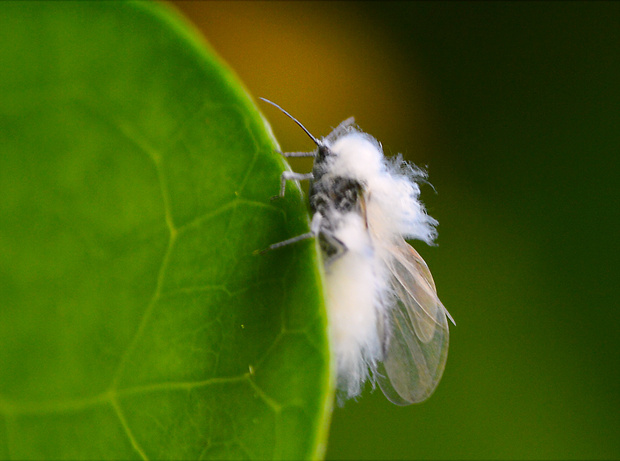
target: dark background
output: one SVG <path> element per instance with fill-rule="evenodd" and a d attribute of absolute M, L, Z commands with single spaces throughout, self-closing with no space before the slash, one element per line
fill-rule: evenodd
<path fill-rule="evenodd" d="M 620 3 L 510 2 L 321 3 L 317 2 L 175 2 L 239 76 L 253 96 L 271 98 L 296 116 L 317 136 L 324 136 L 344 118 L 354 114 L 359 125 L 382 142 L 387 153 L 400 152 L 419 165 L 427 166 L 433 187 L 423 187 L 423 199 L 440 224 L 437 248 L 415 243 L 433 272 L 440 296 L 455 319 L 447 368 L 437 391 L 425 404 L 401 408 L 391 405 L 378 390 L 335 410 L 327 454 L 328 458 L 546 458 L 620 458 L 620 333 L 618 317 L 618 258 L 620 123 Z M 313 145 L 295 125 L 270 107 L 262 106 L 284 150 L 311 150 Z M 297 162 L 295 169 L 309 169 L 309 165 Z"/>

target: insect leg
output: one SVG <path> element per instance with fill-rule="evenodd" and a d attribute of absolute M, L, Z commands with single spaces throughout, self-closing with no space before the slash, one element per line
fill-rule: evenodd
<path fill-rule="evenodd" d="M 320 228 L 320 224 L 322 217 L 320 213 L 315 213 L 312 220 L 311 224 L 311 228 L 310 232 L 305 233 L 289 239 L 273 244 L 266 248 L 262 250 L 258 250 L 254 251 L 254 254 L 263 254 L 271 250 L 292 244 L 305 239 L 314 238 L 318 233 Z"/>
<path fill-rule="evenodd" d="M 313 179 L 312 173 L 302 174 L 304 173 L 297 173 L 289 171 L 284 171 L 281 176 L 281 184 L 279 196 L 282 199 L 285 195 L 286 180 L 294 180 L 298 181 L 305 180 L 309 180 Z"/>
<path fill-rule="evenodd" d="M 279 154 L 285 157 L 316 157 L 317 153 L 316 151 L 308 152 L 283 152 L 277 151 Z"/>
<path fill-rule="evenodd" d="M 263 254 L 271 250 L 275 249 L 295 243 L 299 241 L 315 237 L 315 235 L 312 231 L 307 233 L 303 234 L 297 236 L 271 245 L 263 250 L 255 251 L 255 254 Z"/>

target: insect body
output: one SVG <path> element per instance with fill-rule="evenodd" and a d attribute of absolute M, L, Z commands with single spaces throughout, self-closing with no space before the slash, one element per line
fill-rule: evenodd
<path fill-rule="evenodd" d="M 282 154 L 288 157 L 311 156 L 315 158 L 312 174 L 301 174 L 287 171 L 282 174 L 280 196 L 284 196 L 286 180 L 310 180 L 310 205 L 313 213 L 310 232 L 272 245 L 268 249 L 278 248 L 307 238 L 317 237 L 323 254 L 326 277 L 326 295 L 331 343 L 335 354 L 341 400 L 357 396 L 367 378 L 377 382 L 388 399 L 399 405 L 421 402 L 431 395 L 442 376 L 447 356 L 449 335 L 447 317 L 453 321 L 437 296 L 433 279 L 426 264 L 404 238 L 415 238 L 431 243 L 435 236 L 436 221 L 428 215 L 418 199 L 420 191 L 416 181 L 425 179 L 425 173 L 397 157 L 393 159 L 385 159 L 378 141 L 355 127 L 351 118 L 343 122 L 325 138 L 318 140 L 293 117 L 271 101 L 264 100 L 278 108 L 298 124 L 317 145 L 317 150 L 309 153 L 296 152 Z"/>

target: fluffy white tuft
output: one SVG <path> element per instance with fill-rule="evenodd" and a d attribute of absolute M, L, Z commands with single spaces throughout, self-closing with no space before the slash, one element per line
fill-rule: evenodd
<path fill-rule="evenodd" d="M 430 244 L 436 236 L 435 226 L 438 222 L 426 214 L 423 206 L 419 201 L 420 190 L 416 180 L 423 180 L 427 177 L 424 172 L 405 162 L 400 155 L 392 159 L 384 157 L 381 146 L 371 135 L 357 131 L 352 131 L 337 139 L 331 147 L 334 156 L 329 169 L 333 174 L 357 179 L 365 184 L 366 192 L 370 196 L 368 214 L 368 219 L 373 225 L 378 245 L 382 241 L 390 242 L 397 236 L 422 240 Z"/>
<path fill-rule="evenodd" d="M 335 236 L 346 245 L 347 251 L 330 263 L 326 269 L 326 300 L 328 308 L 331 338 L 337 363 L 338 375 L 338 387 L 348 399 L 361 393 L 361 386 L 368 376 L 369 369 L 374 370 L 377 362 L 382 357 L 382 343 L 377 326 L 380 313 L 377 306 L 383 303 L 381 297 L 385 289 L 384 283 L 377 276 L 374 260 L 376 256 L 369 236 L 361 217 L 353 212 L 344 216 Z"/>
<path fill-rule="evenodd" d="M 333 133 L 326 140 L 333 155 L 328 160 L 326 171 L 334 177 L 345 177 L 357 180 L 363 184 L 366 209 L 366 222 L 358 212 L 353 211 L 337 216 L 326 217 L 335 224 L 334 235 L 345 245 L 347 252 L 328 263 L 326 270 L 326 290 L 331 339 L 335 352 L 338 371 L 338 387 L 344 398 L 353 398 L 361 392 L 363 383 L 376 372 L 376 363 L 383 360 L 383 333 L 381 329 L 391 303 L 392 295 L 389 284 L 389 274 L 385 262 L 389 255 L 390 244 L 400 238 L 416 238 L 431 244 L 434 238 L 436 221 L 427 215 L 423 206 L 418 199 L 420 190 L 416 180 L 425 179 L 425 174 L 406 163 L 400 156 L 390 160 L 385 158 L 380 144 L 371 136 L 355 130 L 351 130 L 338 137 Z"/>

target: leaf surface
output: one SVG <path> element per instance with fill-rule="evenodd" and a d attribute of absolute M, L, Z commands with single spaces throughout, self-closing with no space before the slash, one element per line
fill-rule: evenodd
<path fill-rule="evenodd" d="M 316 251 L 311 241 L 259 256 L 253 251 L 308 230 L 307 213 L 298 191 L 291 187 L 284 201 L 272 202 L 283 166 L 267 124 L 234 76 L 172 9 L 162 4 L 107 2 L 21 2 L 0 4 L 0 63 L 0 304 L 0 458 L 146 458 L 150 459 L 307 458 L 322 456 L 331 408 L 332 387 Z"/>

